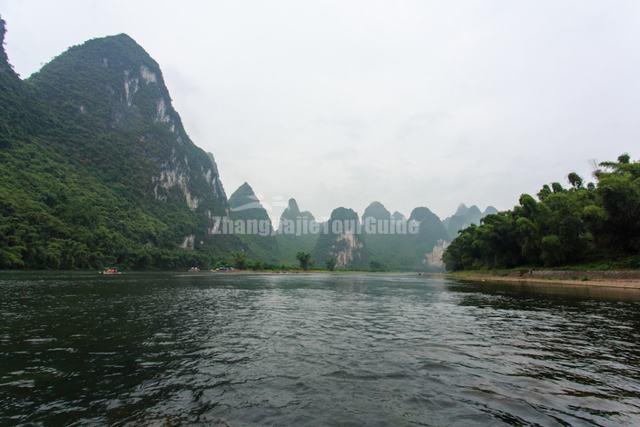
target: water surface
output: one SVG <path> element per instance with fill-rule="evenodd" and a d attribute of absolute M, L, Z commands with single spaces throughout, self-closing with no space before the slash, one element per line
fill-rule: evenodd
<path fill-rule="evenodd" d="M 25 423 L 80 424 L 326 425 L 623 425 L 640 424 L 640 300 L 636 292 L 569 288 L 460 283 L 443 278 L 408 275 L 325 274 L 296 275 L 166 274 L 131 274 L 115 277 L 98 277 L 92 274 L 5 274 L 0 274 L 0 426 Z"/>

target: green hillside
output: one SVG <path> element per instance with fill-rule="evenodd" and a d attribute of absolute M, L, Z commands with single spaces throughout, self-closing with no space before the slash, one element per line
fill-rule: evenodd
<path fill-rule="evenodd" d="M 0 55 L 0 245 L 0 268 L 96 268 L 108 263 L 141 268 L 157 267 L 173 268 L 206 263 L 213 257 L 242 246 L 233 236 L 209 236 L 210 217 L 227 212 L 228 204 L 215 165 L 210 157 L 191 142 L 173 108 L 158 65 L 128 36 L 121 35 L 89 41 L 62 54 L 25 82 L 13 72 L 3 48 Z M 5 26 L 4 21 L 0 25 L 0 41 L 4 40 Z"/>

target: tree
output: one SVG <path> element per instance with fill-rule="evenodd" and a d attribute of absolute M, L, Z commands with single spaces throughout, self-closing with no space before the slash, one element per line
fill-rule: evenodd
<path fill-rule="evenodd" d="M 621 155 L 617 159 L 619 163 L 624 164 L 629 164 L 630 160 L 630 158 L 629 154 L 626 153 Z"/>
<path fill-rule="evenodd" d="M 582 178 L 574 172 L 567 175 L 572 188 L 568 192 L 558 183 L 543 186 L 538 195 L 539 202 L 524 193 L 520 198 L 519 204 L 511 210 L 486 217 L 479 226 L 472 226 L 460 232 L 458 236 L 449 246 L 442 257 L 448 270 L 456 270 L 544 265 L 549 266 L 567 265 L 600 261 L 612 261 L 625 267 L 640 267 L 640 162 L 633 162 L 628 154 L 623 154 L 615 161 L 602 162 L 594 175 L 596 182 L 585 185 Z"/>
<path fill-rule="evenodd" d="M 332 257 L 326 260 L 326 266 L 327 270 L 332 271 L 334 271 L 336 267 L 337 263 L 337 262 L 336 258 Z"/>
<path fill-rule="evenodd" d="M 381 263 L 377 261 L 371 261 L 369 265 L 369 269 L 372 271 L 383 271 L 385 270 L 385 266 Z"/>
<path fill-rule="evenodd" d="M 300 252 L 296 253 L 296 258 L 299 262 L 301 268 L 305 271 L 309 269 L 312 264 L 311 258 L 311 254 L 306 252 Z"/>
<path fill-rule="evenodd" d="M 577 189 L 582 188 L 583 183 L 583 179 L 576 173 L 575 172 L 571 172 L 568 176 L 568 180 L 574 189 Z"/>
<path fill-rule="evenodd" d="M 555 182 L 551 184 L 551 187 L 554 193 L 559 193 L 563 191 L 565 191 L 564 190 L 561 184 L 557 182 Z"/>
<path fill-rule="evenodd" d="M 242 270 L 246 269 L 247 265 L 247 258 L 245 253 L 240 251 L 232 253 L 232 261 L 233 267 Z"/>
<path fill-rule="evenodd" d="M 549 235 L 542 238 L 542 253 L 541 257 L 544 262 L 546 266 L 552 266 L 561 264 L 564 260 L 563 252 L 562 243 L 559 237 L 555 235 Z"/>

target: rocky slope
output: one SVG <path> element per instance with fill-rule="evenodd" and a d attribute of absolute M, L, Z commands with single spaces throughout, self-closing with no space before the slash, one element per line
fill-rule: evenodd
<path fill-rule="evenodd" d="M 212 235 L 213 217 L 229 213 L 227 199 L 213 158 L 192 143 L 173 107 L 158 64 L 127 35 L 118 35 L 88 41 L 61 54 L 24 82 L 10 67 L 4 49 L 0 49 L 0 196 L 0 267 L 65 268 L 85 268 L 113 262 L 142 268 L 157 265 L 166 268 L 202 260 L 202 254 L 216 255 L 242 247 L 234 237 Z M 179 250 L 201 250 L 192 256 Z M 0 36 L 4 37 L 5 26 L 2 22 Z"/>
<path fill-rule="evenodd" d="M 312 253 L 312 258 L 318 267 L 323 267 L 328 260 L 334 259 L 337 268 L 366 268 L 369 263 L 369 255 L 365 246 L 363 235 L 358 228 L 359 222 L 359 218 L 357 213 L 351 209 L 340 207 L 332 211 L 330 218 L 327 223 L 323 224 L 326 231 L 321 231 L 316 244 Z"/>

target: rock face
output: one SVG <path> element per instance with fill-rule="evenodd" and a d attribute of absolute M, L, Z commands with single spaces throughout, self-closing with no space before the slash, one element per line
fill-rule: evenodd
<path fill-rule="evenodd" d="M 445 267 L 444 263 L 443 258 L 444 253 L 448 245 L 448 242 L 441 240 L 439 240 L 432 250 L 432 251 L 426 254 L 424 262 L 427 267 L 431 269 L 443 270 Z"/>
<path fill-rule="evenodd" d="M 357 213 L 350 209 L 341 207 L 332 211 L 329 221 L 322 226 L 326 227 L 326 232 L 321 232 L 315 247 L 312 253 L 312 259 L 317 263 L 323 265 L 329 259 L 335 259 L 337 268 L 355 268 L 368 266 L 369 259 L 362 235 L 359 229 L 359 218 Z"/>
<path fill-rule="evenodd" d="M 151 250 L 203 249 L 210 253 L 223 253 L 241 247 L 232 236 L 213 235 L 214 217 L 228 214 L 228 202 L 213 158 L 195 145 L 189 138 L 172 103 L 158 64 L 129 36 L 122 34 L 91 40 L 67 50 L 23 82 L 13 71 L 3 48 L 0 48 L 0 153 L 4 175 L 0 183 L 0 225 L 17 217 L 36 239 L 13 249 L 3 249 L 13 265 L 40 268 L 84 268 L 100 264 L 100 259 L 145 266 L 150 262 Z M 12 233 L 0 236 L 4 242 L 19 241 Z M 0 39 L 4 38 L 5 23 L 0 24 Z M 31 165 L 25 165 L 23 159 L 31 157 Z M 31 223 L 29 217 L 40 219 Z"/>
<path fill-rule="evenodd" d="M 419 207 L 414 209 L 411 213 L 409 220 L 419 224 L 419 231 L 413 238 L 415 243 L 415 247 L 423 267 L 425 266 L 424 260 L 427 254 L 431 253 L 440 241 L 448 241 L 448 233 L 439 217 L 426 207 Z"/>
<path fill-rule="evenodd" d="M 174 110 L 158 64 L 129 35 L 120 35 L 91 40 L 79 46 L 73 47 L 46 65 L 28 80 L 39 97 L 46 98 L 53 107 L 76 119 L 83 126 L 101 134 L 111 134 L 112 138 L 89 142 L 96 150 L 92 157 L 86 158 L 85 153 L 75 153 L 70 149 L 68 154 L 89 162 L 96 172 L 102 173 L 129 186 L 134 186 L 146 196 L 165 203 L 182 203 L 192 211 L 200 211 L 204 216 L 225 214 L 227 206 L 226 198 L 213 157 L 195 146 L 186 133 L 178 113 Z M 117 166 L 106 158 L 116 158 L 125 163 L 117 175 L 114 170 Z M 203 238 L 202 230 L 192 230 Z"/>

